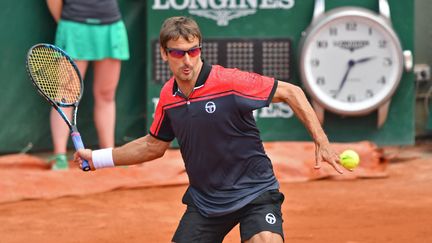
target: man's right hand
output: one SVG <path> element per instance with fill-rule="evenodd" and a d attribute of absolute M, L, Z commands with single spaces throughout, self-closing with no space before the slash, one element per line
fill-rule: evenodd
<path fill-rule="evenodd" d="M 74 153 L 74 162 L 78 164 L 80 169 L 82 169 L 82 166 L 83 160 L 86 160 L 88 163 L 92 171 L 96 170 L 95 169 L 92 159 L 92 150 L 88 149 L 79 149 L 78 151 Z"/>

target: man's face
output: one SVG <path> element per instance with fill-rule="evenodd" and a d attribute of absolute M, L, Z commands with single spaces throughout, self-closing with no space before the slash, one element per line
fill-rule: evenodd
<path fill-rule="evenodd" d="M 200 44 L 198 38 L 193 38 L 189 41 L 181 37 L 176 40 L 170 40 L 166 43 L 168 48 L 164 51 L 161 47 L 161 55 L 163 60 L 168 62 L 169 68 L 173 73 L 177 82 L 195 82 L 196 80 L 202 65 L 201 56 Z"/>

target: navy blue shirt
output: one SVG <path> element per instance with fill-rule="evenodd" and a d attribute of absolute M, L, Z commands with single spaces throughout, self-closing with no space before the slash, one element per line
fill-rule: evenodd
<path fill-rule="evenodd" d="M 204 63 L 193 92 L 186 98 L 178 89 L 173 77 L 162 88 L 153 123 L 150 129 L 150 135 L 167 142 L 177 138 L 185 165 L 190 184 L 183 200 L 187 204 L 192 203 L 198 208 L 201 214 L 207 217 L 219 216 L 233 212 L 243 207 L 265 191 L 278 189 L 279 185 L 275 177 L 270 159 L 266 155 L 252 112 L 256 109 L 270 105 L 278 82 L 274 79 L 256 74 Z"/>

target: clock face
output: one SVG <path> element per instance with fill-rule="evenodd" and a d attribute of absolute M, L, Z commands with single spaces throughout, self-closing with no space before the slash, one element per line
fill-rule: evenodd
<path fill-rule="evenodd" d="M 390 98 L 397 86 L 401 77 L 403 65 L 402 52 L 399 40 L 394 32 L 385 21 L 375 14 L 364 10 L 356 10 L 352 11 L 344 10 L 331 13 L 319 23 L 312 27 L 304 38 L 300 60 L 300 69 L 302 80 L 307 90 L 317 102 L 336 113 L 350 115 L 359 115 L 369 113 Z"/>

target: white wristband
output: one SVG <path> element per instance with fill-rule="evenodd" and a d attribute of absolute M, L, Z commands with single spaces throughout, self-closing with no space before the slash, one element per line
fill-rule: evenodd
<path fill-rule="evenodd" d="M 92 151 L 92 158 L 93 164 L 96 170 L 97 169 L 111 167 L 115 167 L 112 154 L 112 148 L 107 148 L 105 149 L 101 149 Z"/>

